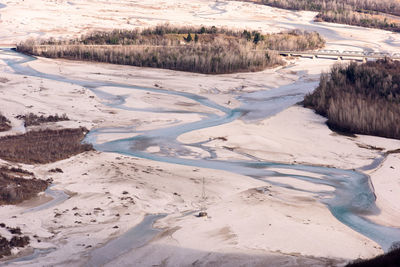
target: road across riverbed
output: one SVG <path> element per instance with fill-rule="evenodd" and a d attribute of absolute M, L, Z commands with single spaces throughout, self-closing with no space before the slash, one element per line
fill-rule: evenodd
<path fill-rule="evenodd" d="M 360 51 L 349 51 L 327 50 L 321 50 L 317 51 L 277 51 L 280 55 L 285 56 L 289 56 L 309 58 L 315 59 L 318 58 L 330 58 L 339 60 L 354 59 L 366 62 L 368 60 L 374 60 L 386 58 L 389 58 L 393 60 L 400 60 L 400 53 L 386 53 L 382 52 Z"/>

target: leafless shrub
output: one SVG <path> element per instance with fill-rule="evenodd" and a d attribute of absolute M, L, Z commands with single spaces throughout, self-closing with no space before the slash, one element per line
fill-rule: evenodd
<path fill-rule="evenodd" d="M 0 235 L 0 259 L 6 256 L 10 256 L 11 254 L 11 249 L 12 249 L 8 240 Z"/>
<path fill-rule="evenodd" d="M 9 131 L 7 130 L 11 129 L 10 122 L 7 118 L 0 113 L 0 132 L 5 131 Z"/>
<path fill-rule="evenodd" d="M 60 168 L 53 168 L 55 169 L 50 169 L 49 172 L 56 173 L 63 173 L 63 170 Z"/>
<path fill-rule="evenodd" d="M 4 257 L 9 256 L 12 254 L 11 251 L 14 247 L 24 247 L 28 245 L 30 241 L 30 240 L 29 236 L 12 236 L 10 240 L 8 240 L 4 237 L 0 235 L 0 259 Z"/>
<path fill-rule="evenodd" d="M 20 119 L 24 120 L 24 124 L 27 128 L 27 126 L 39 125 L 43 123 L 49 122 L 68 121 L 69 119 L 66 114 L 64 114 L 60 116 L 58 114 L 54 115 L 45 116 L 41 115 L 39 116 L 33 113 L 28 113 L 30 114 L 22 115 L 18 115 L 17 118 Z"/>

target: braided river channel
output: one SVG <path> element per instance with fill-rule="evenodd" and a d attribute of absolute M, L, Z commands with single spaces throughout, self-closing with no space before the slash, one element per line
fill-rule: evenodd
<path fill-rule="evenodd" d="M 190 144 L 178 142 L 178 137 L 185 133 L 229 123 L 235 120 L 254 120 L 267 118 L 289 107 L 302 100 L 305 94 L 316 88 L 317 83 L 301 79 L 294 84 L 264 91 L 239 95 L 237 99 L 241 102 L 241 107 L 231 109 L 218 104 L 207 98 L 191 93 L 167 90 L 159 88 L 148 88 L 119 83 L 72 79 L 58 75 L 48 74 L 37 71 L 25 64 L 36 59 L 19 53 L 9 49 L 1 49 L 0 54 L 2 58 L 11 69 L 13 73 L 79 85 L 89 89 L 100 98 L 105 105 L 134 112 L 137 110 L 162 114 L 163 113 L 188 113 L 188 111 L 176 109 L 172 110 L 160 109 L 156 107 L 145 109 L 138 109 L 125 105 L 126 96 L 114 95 L 108 91 L 103 91 L 101 87 L 112 87 L 153 92 L 187 98 L 214 111 L 209 113 L 199 112 L 201 119 L 197 121 L 155 129 L 142 131 L 137 131 L 132 127 L 121 127 L 92 129 L 86 137 L 85 141 L 91 143 L 97 151 L 111 152 L 134 157 L 139 157 L 161 162 L 197 167 L 221 170 L 243 175 L 263 181 L 267 184 L 284 187 L 293 190 L 304 190 L 280 183 L 275 179 L 270 181 L 270 178 L 282 177 L 299 180 L 315 184 L 328 186 L 334 190 L 326 191 L 310 191 L 340 222 L 378 243 L 384 251 L 388 251 L 395 243 L 400 241 L 400 229 L 379 225 L 367 219 L 366 215 L 380 212 L 375 204 L 376 197 L 369 176 L 359 171 L 319 166 L 279 163 L 263 161 L 249 155 L 245 160 L 226 160 L 219 159 L 215 151 L 203 142 Z M 136 136 L 103 143 L 97 142 L 97 136 L 106 134 L 125 133 L 131 133 Z M 159 151 L 151 154 L 147 148 L 155 146 L 160 147 Z M 193 156 L 191 148 L 206 152 Z M 301 175 L 292 174 L 293 170 L 300 171 Z"/>

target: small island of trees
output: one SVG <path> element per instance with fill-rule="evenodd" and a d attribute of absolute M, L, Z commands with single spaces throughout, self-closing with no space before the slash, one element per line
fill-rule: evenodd
<path fill-rule="evenodd" d="M 318 49 L 326 45 L 324 40 L 317 32 L 306 32 L 297 30 L 273 34 L 263 34 L 259 32 L 245 30 L 239 31 L 222 28 L 210 27 L 176 27 L 168 25 L 161 25 L 156 27 L 139 30 L 117 30 L 102 32 L 93 32 L 76 39 L 66 40 L 57 40 L 53 39 L 37 41 L 31 39 L 21 43 L 17 47 L 17 51 L 32 55 L 53 58 L 63 58 L 77 60 L 94 61 L 143 67 L 151 67 L 210 74 L 218 74 L 239 72 L 258 71 L 271 67 L 284 64 L 284 62 L 275 50 L 290 50 L 301 51 Z"/>

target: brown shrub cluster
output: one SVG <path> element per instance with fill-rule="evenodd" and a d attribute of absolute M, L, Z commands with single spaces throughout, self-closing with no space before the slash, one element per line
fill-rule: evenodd
<path fill-rule="evenodd" d="M 39 125 L 43 123 L 52 122 L 64 121 L 68 121 L 69 119 L 66 114 L 64 114 L 60 116 L 58 114 L 54 115 L 46 116 L 41 115 L 39 116 L 33 113 L 28 113 L 30 114 L 22 115 L 18 115 L 17 118 L 20 119 L 24 120 L 24 124 L 27 128 L 27 126 Z"/>
<path fill-rule="evenodd" d="M 18 247 L 21 248 L 26 246 L 29 244 L 30 240 L 29 236 L 20 236 L 22 235 L 21 230 L 20 228 L 13 228 L 7 227 L 7 231 L 8 229 L 12 235 L 13 233 L 13 235 L 10 240 L 9 240 L 4 237 L 0 235 L 0 259 L 4 257 L 9 256 L 11 255 L 11 251 L 14 247 Z M 4 228 L 7 226 L 3 223 L 0 223 L 0 227 Z M 17 231 L 10 231 L 10 229 L 15 230 Z"/>
<path fill-rule="evenodd" d="M 387 59 L 362 64 L 352 63 L 348 65 L 336 65 L 331 69 L 330 74 L 322 74 L 319 85 L 314 92 L 306 96 L 304 100 L 304 105 L 313 109 L 318 113 L 328 118 L 328 125 L 334 129 L 345 132 L 365 134 L 400 139 L 400 62 Z"/>
<path fill-rule="evenodd" d="M 28 245 L 30 240 L 28 236 L 18 237 L 20 236 L 14 236 L 9 240 L 8 240 L 0 235 L 0 259 L 7 256 L 10 256 L 12 248 L 17 247 L 24 247 Z"/>
<path fill-rule="evenodd" d="M 37 193 L 44 191 L 49 185 L 50 181 L 46 181 L 36 178 L 32 173 L 19 169 L 14 168 L 0 167 L 0 205 L 16 204 L 33 197 L 37 195 Z M 12 233 L 19 233 L 10 228 L 9 231 Z"/>
<path fill-rule="evenodd" d="M 0 113 L 0 132 L 5 131 L 9 131 L 7 130 L 11 129 L 10 122 L 7 118 Z"/>
<path fill-rule="evenodd" d="M 216 74 L 263 70 L 268 67 L 284 64 L 277 52 L 269 50 L 310 50 L 323 47 L 325 43 L 318 33 L 311 33 L 299 31 L 294 31 L 283 33 L 263 35 L 255 31 L 234 31 L 225 29 L 198 27 L 175 27 L 168 25 L 161 25 L 156 27 L 142 30 L 116 30 L 109 32 L 96 32 L 83 36 L 79 39 L 59 41 L 52 39 L 38 42 L 31 40 L 21 43 L 17 46 L 17 50 L 24 53 L 52 58 L 63 58 L 77 60 L 95 61 L 143 67 L 152 67 L 209 74 Z"/>
<path fill-rule="evenodd" d="M 31 131 L 21 135 L 12 136 L 8 136 L 0 138 L 0 158 L 6 160 L 30 164 L 40 164 L 58 161 L 92 149 L 91 144 L 82 144 L 81 142 L 88 130 L 84 128 L 76 128 L 78 129 L 45 130 Z"/>

